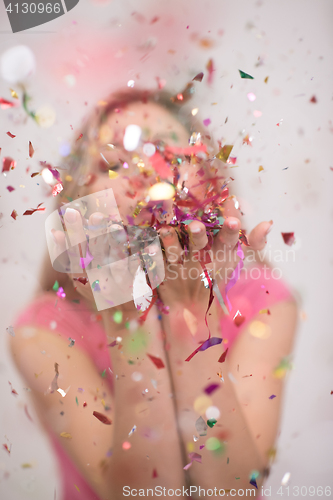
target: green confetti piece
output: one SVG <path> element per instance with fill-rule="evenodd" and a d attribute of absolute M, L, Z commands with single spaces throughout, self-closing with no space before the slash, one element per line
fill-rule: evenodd
<path fill-rule="evenodd" d="M 104 370 L 101 374 L 102 378 L 105 378 L 106 376 L 106 369 L 104 369 Z"/>
<path fill-rule="evenodd" d="M 253 79 L 255 78 L 250 75 L 240 70 L 239 71 L 240 75 L 242 79 Z"/>
<path fill-rule="evenodd" d="M 122 318 L 123 316 L 122 311 L 116 311 L 113 316 L 114 322 L 118 324 L 120 324 L 122 322 Z"/>
<path fill-rule="evenodd" d="M 218 219 L 220 225 L 224 225 L 223 224 L 225 220 L 222 216 L 219 216 Z M 213 235 L 217 234 L 220 231 L 217 229 L 213 231 Z"/>
<path fill-rule="evenodd" d="M 80 304 L 80 300 L 78 299 L 73 299 L 72 302 L 79 304 Z"/>
<path fill-rule="evenodd" d="M 188 225 L 192 222 L 194 221 L 190 219 L 187 220 L 183 221 L 182 222 L 182 223 Z"/>
<path fill-rule="evenodd" d="M 97 287 L 99 284 L 99 280 L 97 280 L 92 283 L 92 287 L 94 290 L 96 286 Z"/>
<path fill-rule="evenodd" d="M 128 320 L 125 324 L 125 328 L 128 329 L 129 329 L 130 323 Z"/>
<path fill-rule="evenodd" d="M 56 280 L 54 284 L 52 289 L 55 291 L 58 291 L 59 287 L 59 284 L 57 280 Z"/>
<path fill-rule="evenodd" d="M 217 422 L 217 420 L 215 419 L 211 419 L 207 420 L 207 425 L 211 428 L 213 428 Z"/>
<path fill-rule="evenodd" d="M 133 365 L 136 363 L 132 360 L 128 360 L 128 364 Z"/>
<path fill-rule="evenodd" d="M 78 398 L 76 396 L 76 401 L 77 407 L 79 405 Z"/>

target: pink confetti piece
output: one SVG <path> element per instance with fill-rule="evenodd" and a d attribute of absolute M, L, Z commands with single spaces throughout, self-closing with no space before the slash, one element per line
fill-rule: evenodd
<path fill-rule="evenodd" d="M 18 105 L 14 102 L 12 102 L 7 100 L 3 98 L 0 98 L 0 105 L 1 109 L 7 109 L 12 107 L 16 107 Z"/>
<path fill-rule="evenodd" d="M 25 215 L 31 215 L 37 211 L 45 211 L 45 207 L 41 207 L 41 206 L 43 203 L 43 202 L 39 204 L 36 209 L 33 209 L 27 210 L 22 214 Z"/>
<path fill-rule="evenodd" d="M 159 176 L 163 179 L 165 179 L 171 176 L 171 169 L 164 159 L 158 151 L 156 151 L 154 155 L 150 157 L 150 161 L 154 169 Z"/>
<path fill-rule="evenodd" d="M 52 196 L 54 196 L 54 197 L 58 195 L 63 189 L 63 187 L 62 183 L 58 183 L 53 187 L 52 192 Z"/>
<path fill-rule="evenodd" d="M 221 387 L 221 385 L 216 383 L 213 383 L 205 387 L 204 392 L 208 395 L 212 394 L 215 391 L 219 388 Z"/>
<path fill-rule="evenodd" d="M 2 161 L 2 172 L 5 172 L 10 170 L 14 170 L 16 166 L 16 161 L 13 159 L 9 157 L 4 157 Z"/>
<path fill-rule="evenodd" d="M 211 124 L 211 120 L 208 118 L 203 120 L 203 124 L 206 126 L 209 126 Z"/>
<path fill-rule="evenodd" d="M 93 256 L 89 251 L 89 247 L 86 252 L 86 257 L 83 258 L 82 256 L 80 259 L 80 267 L 83 269 L 85 269 L 92 261 L 94 257 Z"/>
<path fill-rule="evenodd" d="M 6 187 L 9 192 L 11 192 L 15 190 L 15 188 L 11 186 L 8 186 Z"/>

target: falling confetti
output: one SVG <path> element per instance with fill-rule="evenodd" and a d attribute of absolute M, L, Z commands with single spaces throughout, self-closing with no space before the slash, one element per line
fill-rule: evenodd
<path fill-rule="evenodd" d="M 14 135 L 10 132 L 8 130 L 7 134 L 9 137 L 14 138 L 17 136 L 15 135 Z"/>
<path fill-rule="evenodd" d="M 41 206 L 43 203 L 43 202 L 39 204 L 38 205 L 36 209 L 33 209 L 27 210 L 22 214 L 25 215 L 31 215 L 37 211 L 45 211 L 45 207 L 41 207 Z"/>
<path fill-rule="evenodd" d="M 240 75 L 242 79 L 255 79 L 252 76 L 240 70 L 239 71 Z"/>
<path fill-rule="evenodd" d="M 221 387 L 221 385 L 216 383 L 213 383 L 205 387 L 204 392 L 208 395 L 212 394 L 214 392 L 219 388 Z"/>
<path fill-rule="evenodd" d="M 200 436 L 206 436 L 208 427 L 206 423 L 202 417 L 201 416 L 196 420 L 195 425 L 195 427 L 197 431 Z"/>
<path fill-rule="evenodd" d="M 61 432 L 60 435 L 60 437 L 62 437 L 66 439 L 72 439 L 72 435 L 69 433 L 65 432 Z"/>
<path fill-rule="evenodd" d="M 93 414 L 96 418 L 104 424 L 107 425 L 111 425 L 112 423 L 112 422 L 108 417 L 101 413 L 100 412 L 94 411 Z"/>
<path fill-rule="evenodd" d="M 273 400 L 272 399 L 276 398 L 276 395 L 272 394 L 269 398 L 269 399 Z"/>
<path fill-rule="evenodd" d="M 13 210 L 11 214 L 11 217 L 15 220 L 16 220 L 18 215 L 16 210 Z"/>
<path fill-rule="evenodd" d="M 282 236 L 285 244 L 289 245 L 287 246 L 292 246 L 295 242 L 295 240 L 294 233 L 292 232 L 290 233 L 281 233 Z"/>
<path fill-rule="evenodd" d="M 54 365 L 55 373 L 56 371 L 55 376 L 46 392 L 46 394 L 52 393 L 58 390 L 58 383 L 57 383 L 59 375 L 59 367 L 58 363 L 55 363 Z"/>
<path fill-rule="evenodd" d="M 29 140 L 29 157 L 32 158 L 34 154 L 34 149 L 32 144 Z"/>
<path fill-rule="evenodd" d="M 75 339 L 72 339 L 70 336 L 68 339 L 70 342 L 71 343 L 67 346 L 69 347 L 73 347 L 75 344 Z"/>
<path fill-rule="evenodd" d="M 11 192 L 15 190 L 15 188 L 11 186 L 8 186 L 6 187 L 9 192 Z"/>
<path fill-rule="evenodd" d="M 199 73 L 194 77 L 192 81 L 196 81 L 201 82 L 204 76 L 204 74 L 205 73 L 201 72 Z"/>
<path fill-rule="evenodd" d="M 14 170 L 16 166 L 16 161 L 9 157 L 4 157 L 2 161 L 2 172 L 5 172 L 10 170 Z"/>
<path fill-rule="evenodd" d="M 15 336 L 14 328 L 11 326 L 10 326 L 6 328 L 6 330 L 12 337 L 16 337 Z"/>
<path fill-rule="evenodd" d="M 161 369 L 166 367 L 165 366 L 163 362 L 160 358 L 154 356 L 147 353 L 147 355 L 151 360 L 153 362 L 157 369 Z"/>
<path fill-rule="evenodd" d="M 233 148 L 233 145 L 224 145 L 216 155 L 216 159 L 217 158 L 224 162 L 228 162 L 227 161 L 231 152 Z"/>
<path fill-rule="evenodd" d="M 225 361 L 226 357 L 228 350 L 228 349 L 227 347 L 226 351 L 223 352 L 218 361 L 220 363 L 226 362 Z"/>
<path fill-rule="evenodd" d="M 83 137 L 83 133 L 82 132 L 76 140 L 76 142 L 82 138 Z"/>
<path fill-rule="evenodd" d="M 128 436 L 130 436 L 136 431 L 137 427 L 135 424 L 129 433 Z"/>
<path fill-rule="evenodd" d="M 0 98 L 0 108 L 3 109 L 7 109 L 15 106 L 17 105 L 13 102 L 7 100 L 3 98 Z"/>
<path fill-rule="evenodd" d="M 63 189 L 63 187 L 62 183 L 57 183 L 52 189 L 52 196 L 54 196 L 54 197 L 58 195 Z"/>

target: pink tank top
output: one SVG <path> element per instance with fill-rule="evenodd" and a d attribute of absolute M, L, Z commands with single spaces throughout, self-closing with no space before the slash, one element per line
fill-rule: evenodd
<path fill-rule="evenodd" d="M 88 353 L 99 372 L 104 374 L 113 392 L 111 364 L 106 335 L 98 315 L 87 308 L 83 301 L 80 304 L 56 297 L 55 293 L 47 292 L 38 298 L 21 313 L 14 324 L 14 328 L 20 325 L 42 326 L 59 334 L 67 339 L 71 338 L 75 340 L 75 346 L 82 349 Z M 291 293 L 282 280 L 273 278 L 270 269 L 256 266 L 256 270 L 252 272 L 243 270 L 236 285 L 229 291 L 228 295 L 232 308 L 229 316 L 224 316 L 221 321 L 221 332 L 224 349 L 230 349 L 238 336 L 247 325 L 261 310 L 266 309 L 278 302 L 292 299 Z M 63 486 L 63 500 L 101 500 L 94 492 L 63 449 L 56 436 L 51 433 L 50 437 L 59 462 Z M 245 318 L 239 327 L 233 319 L 238 312 Z"/>

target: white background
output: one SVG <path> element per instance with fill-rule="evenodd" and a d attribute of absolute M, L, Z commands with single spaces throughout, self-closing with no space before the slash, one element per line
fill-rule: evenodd
<path fill-rule="evenodd" d="M 30 173 L 39 170 L 39 161 L 46 161 L 55 166 L 60 164 L 59 146 L 72 138 L 72 127 L 77 131 L 83 118 L 99 99 L 133 79 L 137 85 L 156 88 L 156 76 L 166 80 L 168 89 L 177 92 L 200 71 L 206 73 L 202 83 L 197 83 L 193 107 L 198 107 L 202 119 L 211 118 L 208 132 L 225 143 L 233 143 L 238 167 L 229 171 L 235 179 L 235 188 L 249 229 L 262 220 L 275 220 L 268 247 L 272 253 L 287 250 L 280 232 L 296 232 L 295 260 L 278 264 L 300 303 L 301 315 L 293 362 L 294 368 L 288 377 L 277 457 L 266 487 L 272 487 L 272 498 L 279 498 L 276 493 L 286 472 L 291 472 L 290 497 L 294 486 L 333 486 L 333 406 L 331 301 L 332 265 L 332 190 L 333 169 L 332 150 L 333 128 L 332 97 L 333 49 L 332 22 L 333 2 L 329 0 L 167 0 L 117 0 L 102 2 L 82 0 L 71 12 L 52 22 L 18 34 L 12 34 L 3 4 L 0 5 L 0 53 L 20 43 L 28 46 L 36 56 L 36 72 L 26 82 L 32 111 L 49 104 L 56 110 L 57 120 L 51 128 L 42 129 L 20 108 L 0 110 L 0 137 L 1 157 L 12 156 L 18 162 L 15 170 L 1 176 L 0 263 L 1 303 L 0 356 L 0 498 L 7 500 L 52 500 L 61 496 L 60 485 L 50 448 L 38 425 L 23 382 L 12 365 L 6 344 L 8 327 L 39 286 L 38 273 L 45 251 L 44 220 L 53 209 L 53 200 L 41 177 L 30 178 Z M 0 97 L 12 100 L 9 88 L 16 88 L 0 78 Z M 213 58 L 215 69 L 212 86 L 207 84 L 206 63 Z M 47 211 L 23 217 L 23 212 L 43 202 Z M 254 76 L 254 80 L 241 80 L 238 68 Z M 241 144 L 246 133 L 253 137 L 252 146 Z M 35 154 L 32 160 L 28 156 L 28 141 L 33 143 Z M 26 404 L 35 422 L 30 422 L 23 409 Z M 14 208 L 20 214 L 15 222 L 10 215 Z M 1 446 L 12 443 L 10 456 Z M 247 97 L 248 91 L 257 95 L 253 103 Z M 9 380 L 19 395 L 11 394 Z M 262 116 L 255 119 L 254 110 L 262 111 Z M 22 463 L 30 463 L 33 468 L 23 469 Z M 6 136 L 7 130 L 16 135 L 15 139 Z M 6 188 L 9 184 L 16 189 L 10 193 Z M 210 46 L 205 48 L 202 39 L 207 39 Z M 315 94 L 318 103 L 309 102 Z M 151 20 L 157 16 L 159 20 L 151 25 Z M 260 164 L 265 171 L 257 172 Z"/>

